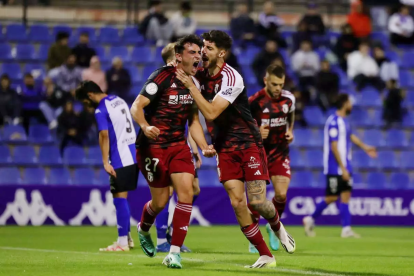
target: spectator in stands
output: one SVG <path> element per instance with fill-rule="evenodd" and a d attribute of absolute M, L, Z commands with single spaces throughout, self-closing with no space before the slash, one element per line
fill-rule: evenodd
<path fill-rule="evenodd" d="M 175 41 L 182 37 L 186 35 L 194 34 L 196 30 L 197 26 L 197 22 L 193 16 L 192 15 L 192 7 L 190 2 L 188 1 L 183 1 L 180 5 L 180 11 L 175 14 L 170 18 L 169 22 L 172 24 L 173 28 L 173 34 L 172 41 Z"/>
<path fill-rule="evenodd" d="M 283 48 L 287 47 L 286 41 L 281 37 L 279 32 L 279 28 L 284 25 L 284 21 L 276 15 L 274 5 L 272 1 L 266 1 L 263 6 L 263 12 L 259 14 L 258 25 L 258 31 L 261 36 L 265 37 L 266 40 L 271 40 L 269 39 L 276 40 L 278 43 L 279 47 Z"/>
<path fill-rule="evenodd" d="M 78 130 L 80 126 L 80 120 L 77 114 L 74 112 L 73 103 L 72 101 L 67 101 L 64 107 L 63 111 L 58 118 L 58 135 L 61 141 L 60 147 L 60 151 L 63 156 L 64 150 L 69 143 L 70 142 L 74 143 L 81 146 L 82 144 L 82 138 L 81 134 Z"/>
<path fill-rule="evenodd" d="M 399 79 L 399 69 L 397 64 L 386 57 L 385 56 L 384 50 L 379 46 L 375 46 L 374 49 L 373 54 L 374 52 L 374 58 L 379 68 L 380 73 L 379 74 L 382 80 L 385 82 L 392 80 L 398 81 Z"/>
<path fill-rule="evenodd" d="M 4 124 L 4 123 L 16 125 L 20 123 L 21 109 L 21 102 L 16 91 L 10 87 L 11 82 L 9 77 L 6 73 L 1 76 L 0 83 L 0 124 Z"/>
<path fill-rule="evenodd" d="M 41 89 L 35 86 L 35 81 L 33 77 L 29 72 L 24 75 L 24 83 L 22 86 L 18 87 L 18 91 L 17 91 L 20 96 L 22 103 L 22 110 L 23 124 L 27 132 L 29 125 L 31 118 L 34 118 L 41 122 L 45 121 L 44 115 L 40 109 L 40 103 L 44 100 L 44 96 Z"/>
<path fill-rule="evenodd" d="M 161 1 L 150 1 L 149 13 L 144 19 L 141 23 L 139 29 L 141 34 L 145 36 L 148 40 L 156 40 L 157 47 L 159 47 L 168 44 L 173 34 L 173 26 L 169 22 L 168 18 L 164 15 Z"/>
<path fill-rule="evenodd" d="M 398 123 L 402 121 L 404 113 L 402 106 L 403 101 L 405 96 L 405 92 L 399 88 L 396 80 L 390 80 L 387 84 L 388 92 L 387 96 L 384 102 L 383 118 L 388 126 L 394 123 Z"/>
<path fill-rule="evenodd" d="M 302 42 L 300 49 L 293 54 L 291 60 L 293 69 L 299 77 L 299 85 L 301 92 L 302 90 L 304 100 L 307 101 L 310 99 L 310 94 L 315 85 L 315 77 L 318 72 L 320 68 L 320 62 L 318 54 L 312 50 L 312 45 L 311 41 L 306 41 L 306 40 Z"/>
<path fill-rule="evenodd" d="M 234 69 L 242 75 L 243 75 L 243 73 L 240 66 L 238 62 L 237 56 L 234 54 L 232 50 L 230 50 L 226 52 L 225 60 L 227 64 L 234 68 Z"/>
<path fill-rule="evenodd" d="M 399 12 L 394 14 L 390 17 L 388 27 L 390 34 L 391 43 L 395 45 L 409 45 L 414 43 L 414 22 L 412 17 L 410 14 L 410 9 L 408 6 L 402 5 Z"/>
<path fill-rule="evenodd" d="M 323 110 L 326 111 L 335 104 L 336 98 L 339 92 L 340 80 L 338 74 L 332 71 L 330 67 L 330 63 L 325 59 L 321 64 L 321 71 L 317 74 L 315 82 L 316 82 L 316 87 L 318 94 L 318 101 Z"/>
<path fill-rule="evenodd" d="M 58 125 L 57 119 L 62 112 L 65 104 L 68 100 L 71 100 L 71 95 L 54 84 L 51 78 L 48 77 L 44 79 L 44 91 L 43 93 L 46 97 L 45 101 L 41 102 L 39 106 L 48 122 L 50 129 L 55 129 Z"/>
<path fill-rule="evenodd" d="M 131 79 L 130 74 L 127 69 L 124 68 L 122 60 L 118 57 L 115 57 L 112 62 L 112 66 L 106 73 L 106 80 L 108 84 L 108 94 L 114 94 L 119 96 L 125 100 L 127 98 L 131 85 Z"/>
<path fill-rule="evenodd" d="M 299 24 L 300 26 L 300 23 L 306 23 L 308 29 L 311 34 L 322 35 L 325 33 L 325 26 L 321 15 L 319 14 L 317 5 L 313 2 L 309 2 L 307 6 L 307 12 L 301 20 Z"/>
<path fill-rule="evenodd" d="M 106 92 L 108 87 L 107 84 L 105 73 L 106 72 L 102 71 L 99 58 L 97 56 L 93 56 L 90 62 L 90 66 L 88 69 L 84 69 L 82 73 L 82 79 L 83 81 L 87 80 L 92 81 L 98 84 L 102 91 Z"/>
<path fill-rule="evenodd" d="M 372 29 L 371 23 L 371 19 L 369 13 L 366 8 L 360 0 L 357 0 L 351 4 L 351 13 L 348 15 L 347 22 L 351 27 L 355 36 L 359 38 L 364 38 L 368 37 L 371 33 Z"/>
<path fill-rule="evenodd" d="M 83 68 L 85 68 L 89 67 L 91 58 L 96 55 L 96 51 L 92 48 L 89 45 L 89 34 L 85 32 L 81 34 L 79 40 L 79 44 L 73 48 L 72 52 L 76 57 L 77 65 Z"/>
<path fill-rule="evenodd" d="M 358 50 L 359 40 L 353 33 L 353 31 L 350 25 L 346 24 L 341 27 L 342 32 L 337 41 L 335 47 L 335 53 L 339 59 L 339 63 L 342 69 L 346 72 L 347 70 L 347 58 L 349 54 L 357 50 Z"/>
<path fill-rule="evenodd" d="M 307 23 L 303 21 L 299 23 L 299 24 L 297 27 L 297 32 L 294 33 L 292 37 L 293 45 L 292 52 L 296 52 L 300 47 L 301 43 L 306 40 L 309 41 L 313 40 L 312 39 L 312 36 L 308 29 Z"/>
<path fill-rule="evenodd" d="M 95 110 L 92 106 L 88 105 L 84 105 L 84 107 L 82 111 L 79 115 L 80 124 L 79 126 L 79 130 L 82 137 L 82 140 L 85 142 L 89 145 L 96 145 L 98 142 L 98 133 L 97 124 L 95 118 Z"/>
<path fill-rule="evenodd" d="M 370 55 L 370 48 L 368 42 L 361 42 L 358 50 L 348 55 L 348 77 L 356 83 L 356 87 L 357 91 L 359 91 L 368 85 L 374 86 L 377 90 L 382 91 L 385 85 L 379 76 L 379 68 L 377 64 L 374 59 Z"/>
<path fill-rule="evenodd" d="M 237 6 L 237 10 L 234 17 L 231 20 L 230 25 L 230 29 L 233 39 L 237 41 L 241 41 L 242 45 L 244 45 L 244 42 L 252 42 L 255 38 L 255 24 L 252 18 L 250 17 L 248 7 L 246 4 L 241 4 Z"/>
<path fill-rule="evenodd" d="M 265 46 L 264 50 L 259 52 L 254 59 L 252 65 L 252 69 L 256 76 L 257 82 L 259 85 L 264 86 L 263 78 L 265 75 L 266 69 L 272 62 L 274 60 L 277 58 L 284 59 L 278 51 L 278 43 L 274 40 L 268 40 L 265 45 Z"/>
<path fill-rule="evenodd" d="M 68 57 L 71 53 L 71 50 L 69 46 L 68 47 L 69 34 L 65 32 L 59 32 L 56 37 L 56 41 L 49 49 L 47 62 L 49 71 L 50 70 L 60 66 L 66 61 Z"/>
<path fill-rule="evenodd" d="M 66 63 L 61 66 L 55 70 L 54 69 L 54 74 L 49 73 L 49 77 L 51 77 L 54 81 L 56 85 L 65 91 L 72 93 L 72 96 L 74 96 L 74 93 L 77 87 L 79 86 L 82 79 L 82 69 L 76 65 L 76 56 L 72 54 L 67 58 Z"/>

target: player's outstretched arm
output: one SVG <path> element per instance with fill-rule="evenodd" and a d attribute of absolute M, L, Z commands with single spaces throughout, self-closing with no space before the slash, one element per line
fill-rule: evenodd
<path fill-rule="evenodd" d="M 356 145 L 366 152 L 368 156 L 369 156 L 372 158 L 376 158 L 377 156 L 376 148 L 371 146 L 367 145 L 360 140 L 356 135 L 352 134 L 351 137 L 351 141 Z"/>
<path fill-rule="evenodd" d="M 116 173 L 114 169 L 110 163 L 109 162 L 109 137 L 108 130 L 103 130 L 99 132 L 99 143 L 102 155 L 102 158 L 105 171 L 109 174 L 115 177 L 116 177 Z"/>
<path fill-rule="evenodd" d="M 138 95 L 138 96 L 135 100 L 131 108 L 131 114 L 134 120 L 140 127 L 146 136 L 151 139 L 156 139 L 160 133 L 159 129 L 153 126 L 150 126 L 145 118 L 144 112 L 144 108 L 150 103 L 150 99 L 142 95 Z"/>
<path fill-rule="evenodd" d="M 194 152 L 194 148 L 196 148 L 198 153 L 197 144 L 203 152 L 203 155 L 207 157 L 212 157 L 216 155 L 216 153 L 213 147 L 213 146 L 207 144 L 204 133 L 203 129 L 199 120 L 198 109 L 193 110 L 193 115 L 189 123 L 189 138 L 190 138 L 195 142 L 193 146 L 190 140 L 190 144 Z"/>

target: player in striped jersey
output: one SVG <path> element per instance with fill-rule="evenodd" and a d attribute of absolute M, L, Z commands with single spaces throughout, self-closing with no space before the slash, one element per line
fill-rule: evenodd
<path fill-rule="evenodd" d="M 116 96 L 109 96 L 103 92 L 97 84 L 91 81 L 84 81 L 76 91 L 76 98 L 81 101 L 90 105 L 96 108 L 95 115 L 99 132 L 99 140 L 104 168 L 110 177 L 110 190 L 113 195 L 113 200 L 116 210 L 118 234 L 118 240 L 113 244 L 105 248 L 101 248 L 100 251 L 127 251 L 134 246 L 130 233 L 130 212 L 127 199 L 128 191 L 136 190 L 138 178 L 138 169 L 136 165 L 135 146 L 136 135 L 131 115 L 128 106 L 124 100 Z"/>

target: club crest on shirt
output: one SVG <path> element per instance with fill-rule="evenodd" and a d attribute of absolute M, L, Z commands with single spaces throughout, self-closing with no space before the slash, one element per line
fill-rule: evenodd
<path fill-rule="evenodd" d="M 152 82 L 153 83 L 149 83 L 146 87 L 146 92 L 151 95 L 153 95 L 158 91 L 158 87 L 157 84 Z"/>
<path fill-rule="evenodd" d="M 171 104 L 178 104 L 178 95 L 171 95 L 170 94 L 168 103 Z"/>
<path fill-rule="evenodd" d="M 260 164 L 256 159 L 255 157 L 251 156 L 250 158 L 250 162 L 248 163 L 248 167 L 254 169 L 258 168 L 260 165 Z"/>
<path fill-rule="evenodd" d="M 282 106 L 282 110 L 285 114 L 288 113 L 289 108 L 287 104 L 285 104 Z"/>

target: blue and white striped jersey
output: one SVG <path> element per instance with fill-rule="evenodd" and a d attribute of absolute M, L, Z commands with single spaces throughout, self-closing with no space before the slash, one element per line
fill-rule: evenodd
<path fill-rule="evenodd" d="M 338 150 L 342 161 L 345 167 L 346 167 L 350 174 L 352 174 L 352 169 L 351 162 L 352 158 L 351 154 L 351 136 L 352 132 L 350 124 L 348 120 L 335 114 L 328 117 L 326 122 L 324 130 L 324 154 L 323 158 L 324 168 L 324 175 L 342 175 L 342 171 L 337 162 L 333 153 L 331 149 L 331 141 L 337 141 Z"/>
<path fill-rule="evenodd" d="M 98 126 L 98 131 L 108 130 L 110 147 L 109 160 L 114 169 L 125 167 L 136 163 L 135 146 L 136 134 L 133 123 L 132 117 L 130 113 L 129 108 L 125 101 L 117 96 L 111 95 L 101 100 L 95 112 L 95 116 Z"/>

